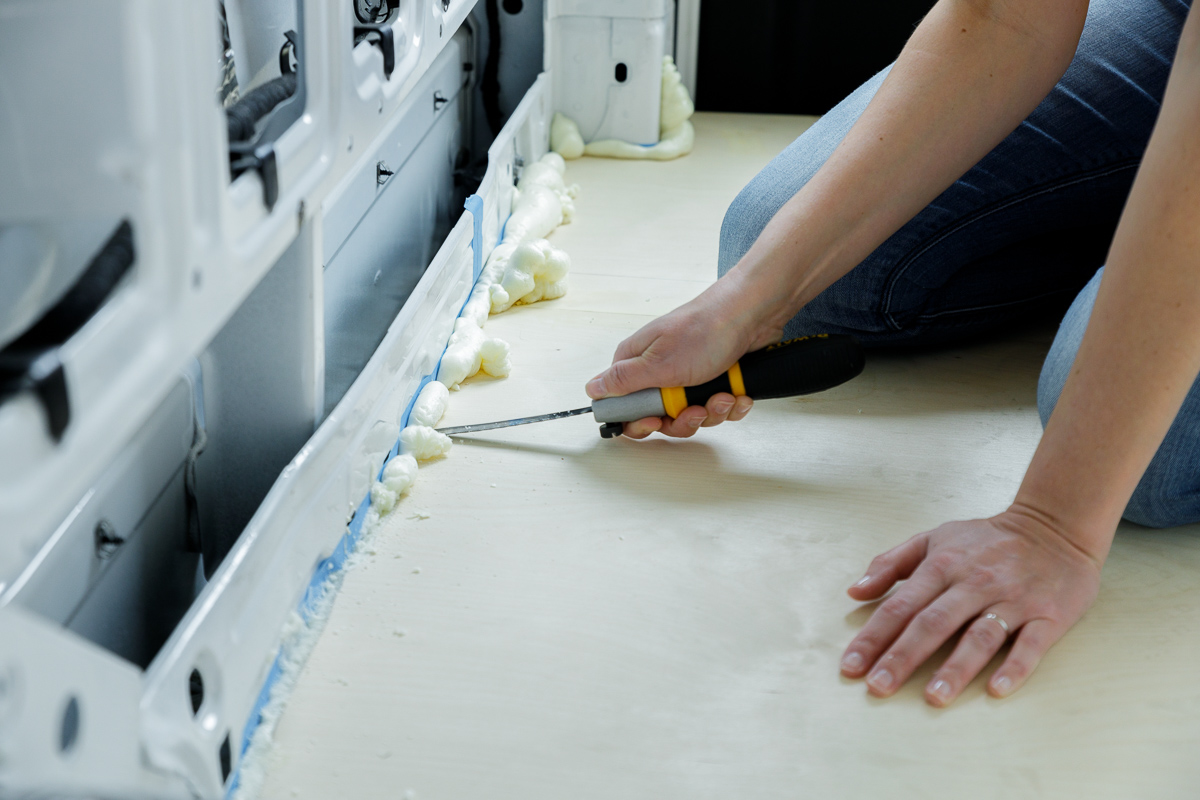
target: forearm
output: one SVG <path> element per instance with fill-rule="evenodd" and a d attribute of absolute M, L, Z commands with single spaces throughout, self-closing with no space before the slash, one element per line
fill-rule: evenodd
<path fill-rule="evenodd" d="M 877 94 L 836 151 L 805 187 L 781 209 L 729 277 L 746 297 L 746 313 L 760 315 L 767 308 L 778 327 L 826 287 L 845 274 L 991 150 L 1031 112 L 1066 70 L 1077 46 L 1086 11 L 1086 0 L 1012 0 L 1005 2 L 942 0 L 933 8 L 908 42 Z"/>
<path fill-rule="evenodd" d="M 1017 506 L 1044 517 L 1094 558 L 1102 563 L 1123 510 L 1175 417 L 1200 369 L 1200 137 L 1200 18 L 1191 18 L 1186 24 L 1160 115 L 1120 221 L 1087 329 L 1069 377 L 1019 493 Z"/>

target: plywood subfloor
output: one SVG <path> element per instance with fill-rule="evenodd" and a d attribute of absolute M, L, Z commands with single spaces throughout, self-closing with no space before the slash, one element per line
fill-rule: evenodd
<path fill-rule="evenodd" d="M 868 615 L 843 593 L 876 553 L 942 521 L 996 513 L 1011 498 L 1040 434 L 1033 402 L 1048 331 L 936 354 L 874 358 L 861 379 L 821 396 L 760 404 L 747 421 L 704 432 L 691 441 L 601 441 L 588 417 L 461 439 L 448 459 L 423 468 L 419 484 L 369 546 L 375 554 L 350 575 L 279 728 L 266 797 L 452 800 L 851 798 L 1191 797 L 1200 780 L 1200 530 L 1121 529 L 1097 604 L 1015 697 L 996 702 L 977 680 L 950 710 L 932 710 L 920 698 L 928 668 L 893 699 L 878 701 L 836 671 L 841 651 Z M 695 154 L 667 165 L 588 160 L 571 163 L 568 178 L 582 185 L 577 222 L 553 235 L 575 263 L 568 297 L 494 317 L 488 329 L 512 343 L 515 372 L 507 381 L 474 381 L 453 395 L 447 426 L 583 406 L 582 384 L 607 363 L 617 342 L 653 317 L 690 298 L 714 278 L 720 219 L 739 188 L 808 124 L 801 118 L 701 114 Z"/>

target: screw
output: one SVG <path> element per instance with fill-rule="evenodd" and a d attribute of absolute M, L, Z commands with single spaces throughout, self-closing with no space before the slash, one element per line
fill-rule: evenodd
<path fill-rule="evenodd" d="M 393 171 L 389 169 L 385 162 L 379 161 L 377 164 L 377 185 L 381 185 L 385 183 L 390 176 L 395 175 Z"/>

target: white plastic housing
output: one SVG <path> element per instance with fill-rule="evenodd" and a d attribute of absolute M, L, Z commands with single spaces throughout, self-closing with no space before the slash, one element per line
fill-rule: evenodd
<path fill-rule="evenodd" d="M 548 0 L 545 6 L 546 44 L 546 71 L 552 75 L 552 108 L 576 121 L 585 142 L 615 138 L 637 144 L 656 144 L 659 140 L 662 60 L 667 51 L 667 33 L 674 3 L 669 0 Z"/>

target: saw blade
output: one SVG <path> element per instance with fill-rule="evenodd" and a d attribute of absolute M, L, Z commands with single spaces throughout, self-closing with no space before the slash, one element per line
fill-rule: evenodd
<path fill-rule="evenodd" d="M 589 407 L 543 415 L 488 423 L 461 426 L 457 427 L 438 429 L 439 433 L 449 436 L 499 429 L 553 420 L 576 416 L 592 412 L 593 408 Z"/>

